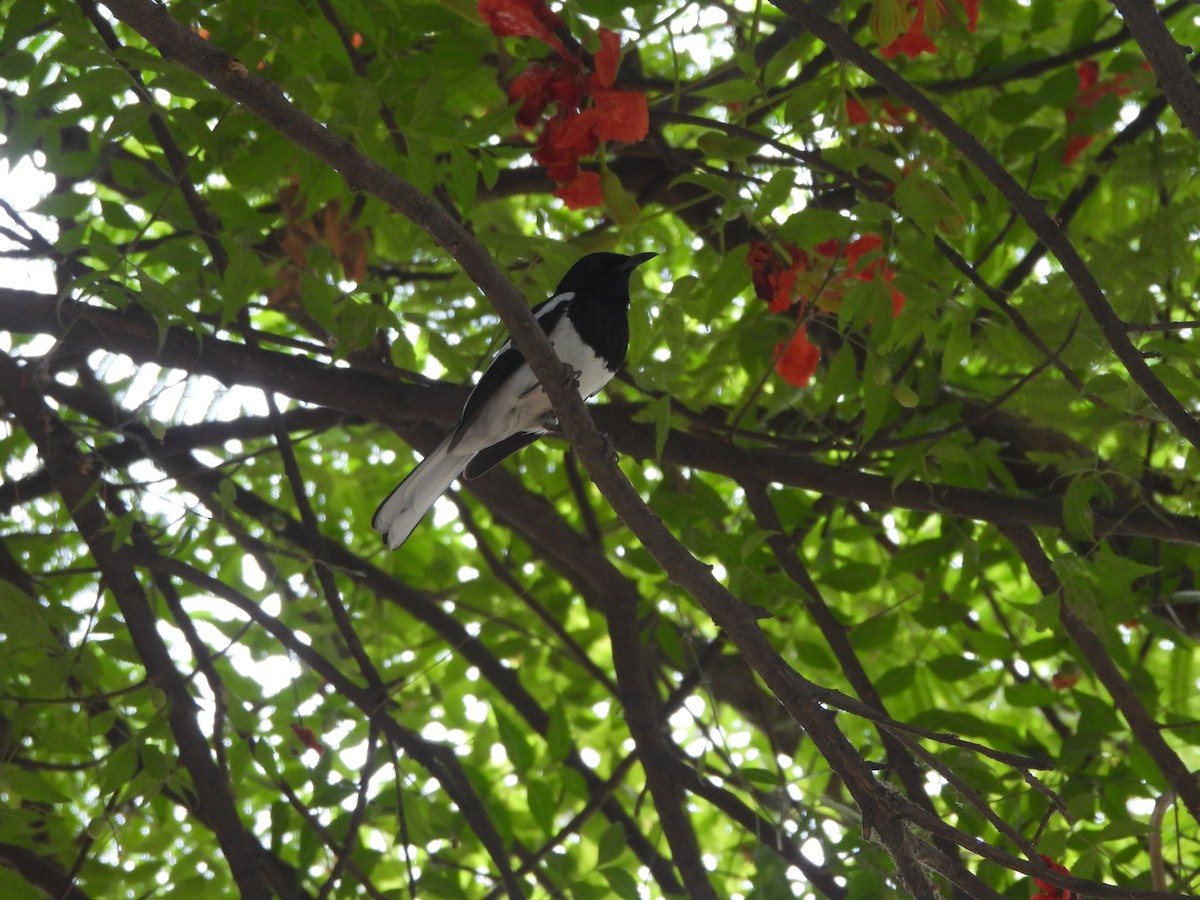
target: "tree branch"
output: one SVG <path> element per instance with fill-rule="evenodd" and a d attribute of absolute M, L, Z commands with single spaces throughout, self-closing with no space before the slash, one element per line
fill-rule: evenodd
<path fill-rule="evenodd" d="M 1007 527 L 1000 529 L 1020 554 L 1033 580 L 1045 595 L 1058 597 L 1060 616 L 1062 624 L 1122 713 L 1139 743 L 1151 757 L 1195 818 L 1200 820 L 1200 782 L 1165 740 L 1159 725 L 1150 715 L 1130 684 L 1121 673 L 1100 639 L 1075 612 L 1063 592 L 1060 580 L 1032 530 L 1022 527 Z"/>
<path fill-rule="evenodd" d="M 1149 0 L 1111 0 L 1157 76 L 1159 85 L 1181 121 L 1196 139 L 1200 141 L 1200 85 L 1187 64 L 1185 51 L 1193 49 L 1183 47 L 1174 40 L 1156 6 Z"/>

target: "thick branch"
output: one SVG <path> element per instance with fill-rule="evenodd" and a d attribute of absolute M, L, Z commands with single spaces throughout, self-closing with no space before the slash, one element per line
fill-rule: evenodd
<path fill-rule="evenodd" d="M 1130 684 L 1121 673 L 1100 639 L 1074 611 L 1062 590 L 1062 583 L 1033 532 L 1026 528 L 1009 528 L 1002 530 L 1022 557 L 1031 576 L 1042 592 L 1048 596 L 1058 595 L 1061 622 L 1127 721 L 1138 742 L 1152 758 L 1185 803 L 1194 818 L 1200 819 L 1200 782 L 1166 741 L 1157 722 L 1152 718 Z"/>
<path fill-rule="evenodd" d="M 1160 88 L 1183 123 L 1196 139 L 1200 140 L 1200 85 L 1187 64 L 1185 49 L 1174 40 L 1156 6 L 1149 0 L 1111 0 L 1156 74 Z"/>
<path fill-rule="evenodd" d="M 195 334 L 179 327 L 168 329 L 162 343 L 155 320 L 134 310 L 119 313 L 66 300 L 57 303 L 52 295 L 0 289 L 0 329 L 23 333 L 46 333 L 61 339 L 63 345 L 122 353 L 138 363 L 154 363 L 212 377 L 227 385 L 244 385 L 276 391 L 305 402 L 327 406 L 402 430 L 419 421 L 452 425 L 467 389 L 441 384 L 406 384 L 354 369 L 331 368 L 308 359 Z M 780 450 L 737 447 L 713 437 L 672 430 L 661 460 L 724 475 L 744 483 L 759 481 L 789 485 L 884 509 L 903 508 L 1001 524 L 1064 527 L 1061 497 L 1029 498 L 910 480 L 896 485 L 886 477 L 816 462 L 808 456 Z M 1114 507 L 1094 509 L 1097 534 L 1141 536 L 1181 543 L 1200 544 L 1200 520 L 1147 508 Z M 620 452 L 639 459 L 658 460 L 654 428 L 634 422 L 628 408 L 593 406 L 595 418 Z M 471 490 L 482 491 L 482 482 L 474 482 Z"/>

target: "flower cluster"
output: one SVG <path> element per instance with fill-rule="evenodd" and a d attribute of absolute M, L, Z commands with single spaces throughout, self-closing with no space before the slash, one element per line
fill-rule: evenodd
<path fill-rule="evenodd" d="M 869 106 L 856 98 L 848 98 L 846 104 L 847 122 L 851 125 L 861 125 L 876 122 L 890 128 L 903 129 L 911 125 L 925 122 L 922 118 L 906 105 L 885 99 L 877 105 L 873 104 Z"/>
<path fill-rule="evenodd" d="M 1042 880 L 1034 878 L 1034 883 L 1040 890 L 1032 896 L 1031 900 L 1077 900 L 1077 895 L 1072 891 L 1054 886 Z M 1054 871 L 1069 875 L 1069 870 L 1064 866 L 1055 862 L 1048 856 L 1043 854 L 1041 858 Z"/>
<path fill-rule="evenodd" d="M 1065 111 L 1068 128 L 1067 142 L 1063 157 L 1064 165 L 1071 165 L 1093 141 L 1096 135 L 1082 130 L 1080 119 L 1104 97 L 1109 94 L 1120 97 L 1129 94 L 1134 88 L 1129 84 L 1130 74 L 1120 73 L 1104 80 L 1100 80 L 1100 64 L 1094 60 L 1086 60 L 1078 65 L 1077 70 L 1079 82 L 1078 92 Z"/>
<path fill-rule="evenodd" d="M 786 247 L 788 259 L 783 258 L 769 243 L 753 242 L 746 256 L 756 296 L 765 301 L 771 313 L 785 313 L 794 309 L 798 318 L 806 317 L 815 303 L 814 313 L 836 313 L 846 288 L 853 282 L 870 282 L 879 278 L 889 285 L 894 317 L 899 314 L 905 303 L 905 296 L 891 285 L 895 273 L 881 254 L 883 242 L 879 235 L 866 234 L 844 245 L 840 241 L 830 240 L 817 245 L 811 255 L 795 245 Z M 805 324 L 800 324 L 787 343 L 775 346 L 776 370 L 789 384 L 802 388 L 810 382 L 820 358 L 820 350 L 807 339 Z M 844 266 L 834 271 L 841 262 Z"/>
<path fill-rule="evenodd" d="M 1075 662 L 1068 660 L 1062 663 L 1051 678 L 1051 688 L 1057 691 L 1067 690 L 1075 685 L 1082 679 L 1083 671 Z"/>
<path fill-rule="evenodd" d="M 904 55 L 912 59 L 925 52 L 937 54 L 939 48 L 928 35 L 927 30 L 936 32 L 941 30 L 946 10 L 942 0 L 876 0 L 870 20 L 871 29 L 883 46 L 880 52 L 887 58 Z M 979 9 L 979 0 L 959 0 L 965 12 L 968 30 L 974 32 L 978 23 Z"/>
<path fill-rule="evenodd" d="M 521 104 L 515 120 L 520 127 L 531 130 L 542 124 L 534 156 L 560 188 L 554 193 L 574 210 L 599 205 L 603 202 L 600 175 L 579 169 L 579 159 L 593 155 L 603 141 L 638 142 L 646 136 L 649 128 L 648 103 L 644 93 L 614 89 L 619 62 L 620 36 L 605 27 L 598 30 L 599 45 L 589 72 L 578 50 L 570 51 L 556 32 L 565 27 L 561 18 L 547 7 L 544 0 L 478 0 L 478 11 L 495 35 L 535 37 L 553 49 L 556 55 L 529 64 L 509 85 L 509 100 Z M 546 115 L 552 105 L 555 112 Z"/>

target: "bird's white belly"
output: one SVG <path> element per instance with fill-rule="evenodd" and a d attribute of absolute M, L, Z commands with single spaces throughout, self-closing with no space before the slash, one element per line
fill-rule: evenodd
<path fill-rule="evenodd" d="M 517 432 L 544 433 L 553 414 L 550 401 L 529 366 L 524 362 L 483 406 L 456 448 L 456 453 L 473 454 Z M 586 400 L 603 388 L 613 376 L 602 359 L 580 340 L 573 327 L 568 327 L 565 317 L 549 336 L 559 359 L 572 361 L 577 370 L 580 393 Z"/>

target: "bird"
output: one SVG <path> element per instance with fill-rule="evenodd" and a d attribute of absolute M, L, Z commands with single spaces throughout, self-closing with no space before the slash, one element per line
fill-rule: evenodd
<path fill-rule="evenodd" d="M 371 524 L 393 551 L 404 543 L 436 500 L 459 478 L 478 478 L 508 456 L 558 427 L 552 406 L 533 371 L 509 339 L 501 347 L 470 393 L 457 424 L 444 438 L 377 507 Z M 651 252 L 629 255 L 601 251 L 583 256 L 565 273 L 551 297 L 531 310 L 561 360 L 574 369 L 580 395 L 586 400 L 598 393 L 613 377 L 626 356 L 629 338 L 630 276 L 636 268 L 658 255 Z"/>

